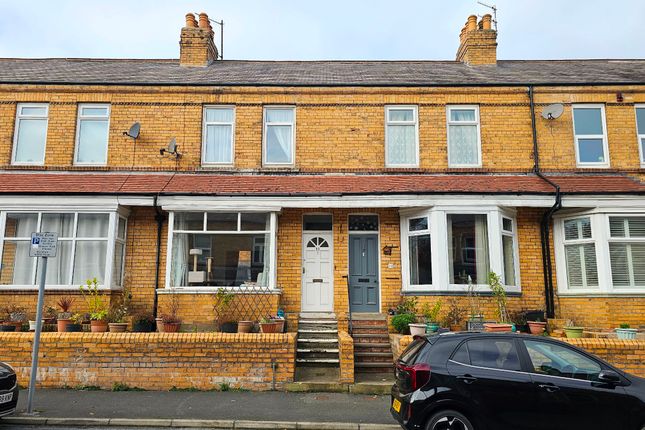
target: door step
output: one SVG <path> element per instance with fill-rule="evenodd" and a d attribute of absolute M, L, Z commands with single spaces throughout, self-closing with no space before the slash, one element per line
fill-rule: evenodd
<path fill-rule="evenodd" d="M 375 315 L 367 315 L 363 314 L 356 318 L 352 314 L 352 336 L 354 339 L 354 364 L 356 373 L 389 373 L 393 368 L 393 359 L 392 348 L 390 342 L 386 316 L 381 314 Z"/>
<path fill-rule="evenodd" d="M 298 332 L 296 358 L 296 365 L 302 367 L 339 367 L 339 352 L 337 320 L 329 318 L 329 315 L 307 315 L 301 314 L 298 324 Z"/>

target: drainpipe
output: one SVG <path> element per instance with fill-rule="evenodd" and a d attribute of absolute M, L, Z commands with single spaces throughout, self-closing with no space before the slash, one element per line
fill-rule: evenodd
<path fill-rule="evenodd" d="M 562 208 L 561 192 L 560 186 L 542 174 L 540 170 L 535 111 L 534 96 L 534 87 L 530 84 L 528 91 L 530 105 L 534 160 L 533 173 L 546 182 L 555 189 L 555 201 L 551 208 L 544 213 L 540 225 L 540 230 L 545 293 L 545 303 L 547 318 L 555 318 L 555 313 L 553 279 L 553 272 L 551 256 L 550 239 L 550 225 L 554 214 Z"/>
<path fill-rule="evenodd" d="M 156 212 L 155 219 L 157 223 L 156 255 L 155 272 L 155 278 L 153 306 L 153 315 L 155 319 L 157 317 L 158 299 L 158 295 L 157 291 L 159 287 L 159 273 L 160 265 L 161 243 L 162 230 L 165 217 L 163 213 L 157 203 L 158 195 L 155 194 L 153 204 Z"/>

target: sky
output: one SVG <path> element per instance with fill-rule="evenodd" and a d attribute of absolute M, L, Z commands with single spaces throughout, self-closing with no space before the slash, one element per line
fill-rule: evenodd
<path fill-rule="evenodd" d="M 458 46 L 458 35 L 469 14 L 482 15 L 491 11 L 473 0 L 125 0 L 0 0 L 0 57 L 179 58 L 179 34 L 187 12 L 207 12 L 212 19 L 225 20 L 224 59 L 283 60 L 348 59 L 368 59 L 453 60 Z M 486 0 L 498 7 L 498 59 L 645 58 L 645 0 Z"/>

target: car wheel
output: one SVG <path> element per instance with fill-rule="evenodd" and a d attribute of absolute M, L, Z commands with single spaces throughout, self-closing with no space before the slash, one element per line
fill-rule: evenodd
<path fill-rule="evenodd" d="M 459 412 L 452 410 L 445 410 L 435 413 L 430 419 L 426 427 L 426 430 L 475 430 L 469 419 Z"/>

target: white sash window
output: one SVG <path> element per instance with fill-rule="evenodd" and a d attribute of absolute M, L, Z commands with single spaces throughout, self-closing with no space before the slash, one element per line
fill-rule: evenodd
<path fill-rule="evenodd" d="M 418 110 L 417 106 L 386 106 L 385 110 L 386 120 L 385 140 L 386 152 L 386 167 L 418 167 L 419 163 L 418 120 Z"/>

